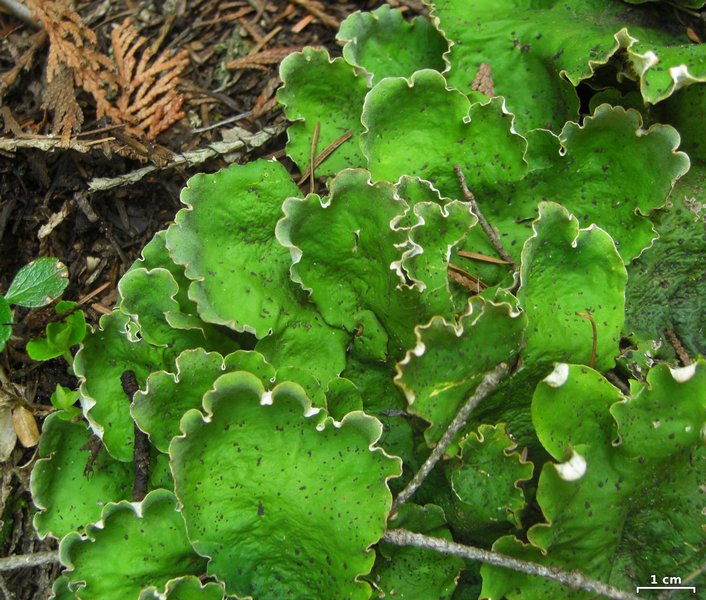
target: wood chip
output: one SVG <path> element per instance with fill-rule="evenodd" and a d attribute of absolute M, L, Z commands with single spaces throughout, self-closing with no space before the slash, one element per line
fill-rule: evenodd
<path fill-rule="evenodd" d="M 92 303 L 91 306 L 92 309 L 101 314 L 106 315 L 110 314 L 114 311 L 98 303 Z"/>
<path fill-rule="evenodd" d="M 310 14 L 303 18 L 290 29 L 294 33 L 299 33 L 305 29 L 314 19 L 314 15 Z"/>
<path fill-rule="evenodd" d="M 109 287 L 112 283 L 109 281 L 104 283 L 100 286 L 78 300 L 78 304 L 83 304 L 85 303 L 99 294 Z"/>
<path fill-rule="evenodd" d="M 33 414 L 23 406 L 17 406 L 13 411 L 12 417 L 14 429 L 21 444 L 27 448 L 36 446 L 39 440 L 40 434 Z"/>
<path fill-rule="evenodd" d="M 72 203 L 68 200 L 63 203 L 63 204 L 60 210 L 52 215 L 49 219 L 48 222 L 41 226 L 38 233 L 38 239 L 41 240 L 47 237 L 52 233 L 54 229 L 62 223 L 70 213 L 72 209 Z"/>
<path fill-rule="evenodd" d="M 302 46 L 282 46 L 260 51 L 233 59 L 224 64 L 227 69 L 260 69 L 264 70 L 264 65 L 276 64 L 291 53 L 301 50 Z"/>
<path fill-rule="evenodd" d="M 698 44 L 703 43 L 703 41 L 696 32 L 695 30 L 690 27 L 687 27 L 686 30 L 687 35 L 689 39 L 693 42 Z"/>
<path fill-rule="evenodd" d="M 448 276 L 453 280 L 470 291 L 477 294 L 488 287 L 483 281 L 469 273 L 463 269 L 451 263 L 449 263 L 447 271 Z"/>
<path fill-rule="evenodd" d="M 324 12 L 322 4 L 311 0 L 289 0 L 292 2 L 304 8 L 318 19 L 321 23 L 337 32 L 339 30 L 340 24 L 338 20 Z"/>

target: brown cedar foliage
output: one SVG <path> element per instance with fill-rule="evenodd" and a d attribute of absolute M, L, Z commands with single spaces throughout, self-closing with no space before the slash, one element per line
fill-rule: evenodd
<path fill-rule="evenodd" d="M 112 31 L 111 38 L 114 59 L 100 52 L 97 46 L 97 36 L 73 8 L 70 0 L 27 0 L 35 19 L 47 30 L 50 44 L 46 70 L 47 86 L 43 94 L 43 106 L 53 113 L 52 134 L 61 135 L 64 144 L 68 145 L 71 134 L 79 132 L 83 119 L 83 113 L 76 99 L 77 87 L 87 92 L 95 99 L 97 118 L 108 117 L 112 122 L 125 125 L 125 132 L 138 138 L 151 141 L 185 115 L 182 109 L 184 97 L 177 89 L 179 77 L 188 64 L 188 54 L 183 50 L 175 54 L 163 52 L 156 56 L 150 48 L 144 48 L 147 40 L 138 34 L 128 18 Z"/>

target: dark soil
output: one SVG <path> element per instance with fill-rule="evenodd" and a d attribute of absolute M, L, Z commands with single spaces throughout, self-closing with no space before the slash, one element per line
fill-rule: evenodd
<path fill-rule="evenodd" d="M 284 117 L 273 96 L 279 83 L 277 58 L 306 45 L 327 47 L 333 55 L 341 55 L 335 39 L 336 25 L 353 11 L 375 9 L 381 1 L 195 0 L 166 3 L 138 0 L 76 2 L 78 11 L 97 35 L 100 50 L 108 54 L 110 29 L 129 15 L 142 35 L 161 49 L 188 49 L 190 63 L 179 86 L 186 95 L 186 118 L 161 134 L 154 145 L 125 135 L 105 119 L 97 120 L 92 97 L 82 92 L 77 96 L 85 117 L 80 136 L 71 140 L 88 141 L 103 140 L 86 153 L 58 148 L 50 151 L 23 147 L 30 140 L 46 140 L 51 131 L 51 118 L 42 107 L 42 91 L 45 86 L 47 46 L 44 42 L 12 83 L 5 85 L 39 31 L 0 11 L 0 119 L 3 123 L 2 141 L 16 144 L 15 150 L 0 150 L 0 292 L 4 292 L 18 269 L 39 256 L 56 256 L 69 267 L 70 283 L 62 298 L 79 301 L 91 325 L 114 306 L 117 282 L 155 232 L 167 226 L 179 208 L 179 193 L 189 177 L 198 172 L 213 172 L 227 165 L 225 158 L 212 159 L 194 168 L 163 168 L 135 183 L 100 192 L 90 192 L 88 182 L 97 177 L 117 177 L 149 164 L 164 164 L 164 158 L 221 140 L 221 132 L 235 125 L 253 133 L 284 123 Z M 0 406 L 24 405 L 32 411 L 41 429 L 42 418 L 52 410 L 49 399 L 57 384 L 76 386 L 62 358 L 37 364 L 25 352 L 26 341 L 40 334 L 53 314 L 52 307 L 30 311 L 16 308 L 13 335 L 0 357 Z M 28 488 L 37 447 L 23 448 L 19 443 L 0 471 L 1 556 L 32 553 L 57 547 L 56 540 L 38 540 L 32 525 L 33 506 Z M 47 598 L 60 566 L 49 565 L 0 573 L 0 597 L 22 599 Z M 271 51 L 272 61 L 264 61 L 259 69 L 226 69 L 223 64 L 246 53 L 259 43 L 262 52 Z M 286 134 L 278 134 L 265 145 L 240 158 L 242 162 L 265 156 L 276 156 L 295 171 L 284 155 Z M 414 15 L 423 11 L 421 0 L 392 2 Z M 252 113 L 235 123 L 202 131 L 210 125 L 248 112 Z M 39 238 L 41 228 L 53 223 L 51 232 Z M 160 8 L 164 3 L 174 9 L 168 14 Z M 328 19 L 315 16 L 317 7 Z"/>

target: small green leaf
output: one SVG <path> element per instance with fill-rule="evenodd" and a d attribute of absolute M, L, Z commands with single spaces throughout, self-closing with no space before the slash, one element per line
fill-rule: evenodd
<path fill-rule="evenodd" d="M 277 91 L 277 98 L 284 106 L 285 115 L 292 123 L 288 129 L 287 153 L 303 173 L 310 166 L 312 143 L 317 122 L 320 129 L 315 155 L 319 155 L 322 151 L 345 134 L 351 132 L 354 136 L 339 147 L 315 169 L 317 175 L 332 176 L 342 169 L 350 167 L 362 167 L 366 163 L 359 146 L 359 137 L 363 130 L 360 117 L 368 85 L 364 77 L 356 74 L 354 69 L 341 58 L 331 60 L 327 51 L 308 48 L 290 55 L 280 64 L 280 76 L 284 85 Z"/>
<path fill-rule="evenodd" d="M 79 598 L 99 598 L 103 600 L 123 600 L 127 598 L 137 598 L 143 588 L 152 585 L 160 588 L 175 577 L 201 574 L 205 568 L 205 559 L 195 554 L 187 537 L 183 519 L 176 509 L 176 500 L 171 492 L 164 490 L 157 490 L 148 494 L 140 504 L 125 502 L 107 505 L 102 512 L 101 526 L 89 525 L 85 538 L 74 532 L 66 536 L 60 544 L 61 562 L 68 567 L 64 573 L 69 579 Z"/>
<path fill-rule="evenodd" d="M 84 312 L 80 310 L 76 310 L 60 321 L 46 324 L 46 338 L 36 338 L 28 342 L 26 348 L 27 352 L 32 359 L 42 361 L 64 355 L 74 346 L 80 343 L 84 338 L 88 329 L 86 324 Z M 70 311 L 78 307 L 77 302 L 61 301 L 54 307 L 57 315 Z"/>
<path fill-rule="evenodd" d="M 57 384 L 55 391 L 51 395 L 50 400 L 52 404 L 57 410 L 60 417 L 65 420 L 71 420 L 81 414 L 81 409 L 74 404 L 79 400 L 80 394 L 78 390 L 72 390 L 61 385 Z"/>
<path fill-rule="evenodd" d="M 104 448 L 100 448 L 91 466 L 91 451 L 88 445 L 92 433 L 83 422 L 71 422 L 62 418 L 62 412 L 51 414 L 44 422 L 38 451 L 40 458 L 33 469 L 31 477 L 31 490 L 34 503 L 39 510 L 34 518 L 34 525 L 40 537 L 51 536 L 60 538 L 72 531 L 79 530 L 100 518 L 102 507 L 107 503 L 130 498 L 134 476 L 132 464 L 118 462 L 109 455 Z"/>
<path fill-rule="evenodd" d="M 5 298 L 0 295 L 0 352 L 4 347 L 6 342 L 10 337 L 12 333 L 13 314 L 9 304 Z"/>
<path fill-rule="evenodd" d="M 257 377 L 240 371 L 221 376 L 203 401 L 207 416 L 191 410 L 182 419 L 183 436 L 174 438 L 170 446 L 176 489 L 194 548 L 200 553 L 210 557 L 209 572 L 225 582 L 227 593 L 257 597 L 298 597 L 369 598 L 370 588 L 356 578 L 369 572 L 375 556 L 368 549 L 381 538 L 392 500 L 386 481 L 400 474 L 401 463 L 374 446 L 383 428 L 377 420 L 360 412 L 349 413 L 338 426 L 320 415 L 297 384 L 283 383 L 267 393 Z"/>
<path fill-rule="evenodd" d="M 61 295 L 68 284 L 68 270 L 66 266 L 55 258 L 43 257 L 33 261 L 21 268 L 13 280 L 5 296 L 7 303 L 29 308 L 45 306 Z"/>
<path fill-rule="evenodd" d="M 442 72 L 446 66 L 442 56 L 448 49 L 449 44 L 433 26 L 427 17 L 415 17 L 410 24 L 404 18 L 400 10 L 384 5 L 371 12 L 356 12 L 346 18 L 341 24 L 337 37 L 338 42 L 344 43 L 343 56 L 350 65 L 366 70 L 372 86 L 387 77 L 409 76 L 415 71 L 428 68 Z"/>

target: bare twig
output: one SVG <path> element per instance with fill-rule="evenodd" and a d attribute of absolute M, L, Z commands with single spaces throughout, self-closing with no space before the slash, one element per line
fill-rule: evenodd
<path fill-rule="evenodd" d="M 628 386 L 614 373 L 614 372 L 610 371 L 605 373 L 605 377 L 626 396 L 630 396 L 630 391 Z"/>
<path fill-rule="evenodd" d="M 59 562 L 59 555 L 58 551 L 45 551 L 31 554 L 16 555 L 0 558 L 0 572 L 32 567 L 40 565 Z"/>
<path fill-rule="evenodd" d="M 315 190 L 315 169 L 316 151 L 319 137 L 320 129 L 320 122 L 317 121 L 314 130 L 312 138 L 310 154 L 310 193 L 313 194 Z"/>
<path fill-rule="evenodd" d="M 247 111 L 226 119 L 225 119 L 213 124 L 206 126 L 198 128 L 193 129 L 191 133 L 200 133 L 212 130 L 223 126 L 229 124 L 239 121 L 252 115 L 252 111 Z"/>
<path fill-rule="evenodd" d="M 458 256 L 475 260 L 496 264 L 502 264 L 506 265 L 513 263 L 490 256 L 480 253 L 462 250 L 458 250 L 457 253 Z"/>
<path fill-rule="evenodd" d="M 0 139 L 0 151 L 10 153 L 14 153 L 19 149 L 37 149 L 46 152 L 52 152 L 56 150 L 64 150 L 68 149 L 83 153 L 88 153 L 98 145 L 114 139 L 113 137 L 109 137 L 96 140 L 80 142 L 74 138 L 70 142 L 68 146 L 62 146 L 61 138 L 50 136 L 43 136 L 31 137 L 27 136 L 26 138 L 6 138 Z"/>
<path fill-rule="evenodd" d="M 476 216 L 480 224 L 493 246 L 502 258 L 510 264 L 514 266 L 514 261 L 504 248 L 498 236 L 483 214 L 480 210 L 473 194 L 469 189 L 464 175 L 459 165 L 454 165 L 454 169 L 461 185 L 465 200 L 471 204 L 472 211 Z"/>
<path fill-rule="evenodd" d="M 37 28 L 41 26 L 34 20 L 32 16 L 32 12 L 23 4 L 15 0 L 0 0 L 0 8 L 4 9 L 8 13 L 27 24 Z"/>
<path fill-rule="evenodd" d="M 675 332 L 671 329 L 667 328 L 664 332 L 667 339 L 673 347 L 677 356 L 684 366 L 688 366 L 692 364 L 692 361 Z"/>
<path fill-rule="evenodd" d="M 439 552 L 518 571 L 529 575 L 542 577 L 556 581 L 573 589 L 601 595 L 612 600 L 638 600 L 638 596 L 598 581 L 592 580 L 577 571 L 567 571 L 523 560 L 475 547 L 462 545 L 445 539 L 427 536 L 402 529 L 395 529 L 387 532 L 382 539 L 386 542 L 400 546 L 412 546 L 434 550 Z"/>
<path fill-rule="evenodd" d="M 214 142 L 205 147 L 185 152 L 181 154 L 175 154 L 163 168 L 168 168 L 183 165 L 188 167 L 202 163 L 212 158 L 239 152 L 245 152 L 261 146 L 274 136 L 284 131 L 284 126 L 277 125 L 273 127 L 268 127 L 257 133 L 245 135 L 240 139 L 227 142 Z M 137 170 L 112 178 L 94 178 L 88 182 L 88 186 L 91 191 L 101 191 L 120 186 L 136 183 L 148 175 L 161 169 L 155 165 L 149 165 Z"/>
<path fill-rule="evenodd" d="M 476 408 L 478 404 L 498 386 L 509 370 L 509 366 L 505 363 L 501 363 L 485 375 L 473 394 L 466 402 L 456 415 L 439 441 L 432 451 L 430 455 L 411 480 L 395 499 L 392 505 L 391 515 L 395 514 L 399 509 L 416 491 L 443 455 L 458 433 L 465 424 L 472 411 Z"/>
<path fill-rule="evenodd" d="M 321 8 L 320 4 L 311 0 L 291 0 L 293 3 L 303 7 L 321 21 L 321 23 L 334 30 L 334 31 L 338 31 L 340 24 L 337 19 L 326 14 Z"/>
<path fill-rule="evenodd" d="M 316 168 L 338 148 L 345 142 L 349 140 L 353 135 L 353 131 L 349 131 L 344 134 L 332 142 L 318 155 L 313 164 L 313 168 Z M 299 186 L 309 178 L 311 170 L 310 166 L 299 179 L 298 184 Z"/>
<path fill-rule="evenodd" d="M 471 291 L 478 293 L 488 287 L 483 281 L 453 263 L 449 262 L 448 265 L 447 274 L 459 283 Z"/>

